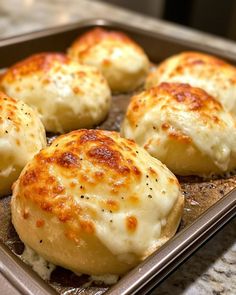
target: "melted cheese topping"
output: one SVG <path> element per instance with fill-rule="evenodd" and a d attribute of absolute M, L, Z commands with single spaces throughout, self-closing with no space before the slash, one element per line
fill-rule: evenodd
<path fill-rule="evenodd" d="M 0 164 L 0 195 L 9 193 L 12 184 L 16 179 L 25 165 L 40 149 L 46 145 L 46 140 L 45 131 L 37 113 L 22 101 L 17 101 L 14 99 L 9 97 L 3 93 L 0 93 L 0 155 L 1 159 Z"/>
<path fill-rule="evenodd" d="M 83 65 L 71 60 L 62 54 L 50 53 L 43 53 L 34 55 L 19 63 L 10 68 L 1 78 L 1 86 L 8 94 L 21 99 L 38 110 L 44 125 L 47 131 L 63 133 L 71 130 L 86 127 L 91 127 L 101 122 L 106 116 L 109 110 L 111 97 L 109 88 L 105 79 L 96 68 Z"/>
<path fill-rule="evenodd" d="M 89 273 L 87 269 L 91 267 L 91 273 L 100 275 L 110 273 L 119 273 L 119 270 L 112 266 L 113 260 L 127 264 L 129 268 L 155 249 L 160 245 L 160 238 L 168 216 L 178 200 L 182 198 L 178 182 L 174 175 L 163 165 L 134 143 L 120 137 L 117 133 L 98 130 L 80 130 L 61 136 L 54 141 L 51 146 L 43 150 L 27 165 L 16 184 L 12 200 L 13 223 L 22 240 L 50 261 L 71 269 L 76 272 Z M 52 253 L 48 250 L 46 245 L 55 243 L 61 253 Z M 81 250 L 87 258 L 82 259 L 90 265 L 85 268 L 79 260 Z M 177 218 L 172 227 L 176 231 L 182 210 L 177 212 Z M 24 232 L 31 227 L 35 232 L 35 238 Z M 77 259 L 72 253 L 68 255 L 69 244 L 77 254 Z M 36 238 L 38 234 L 43 241 L 40 245 Z M 43 233 L 44 229 L 50 231 L 50 237 Z M 60 236 L 51 233 L 61 231 Z M 37 219 L 41 220 L 39 226 L 37 224 Z M 27 218 L 23 217 L 27 211 Z M 25 223 L 25 230 L 21 229 Z"/>
<path fill-rule="evenodd" d="M 109 32 L 102 29 L 94 29 L 79 37 L 71 46 L 68 51 L 69 56 L 85 64 L 93 65 L 99 68 L 106 78 L 110 86 L 113 91 L 129 91 L 135 89 L 143 83 L 148 72 L 149 64 L 148 58 L 142 49 L 133 41 L 124 34 L 120 32 L 109 31 Z"/>
<path fill-rule="evenodd" d="M 236 140 L 236 135 L 235 122 L 231 115 L 223 109 L 221 105 L 204 91 L 199 88 L 194 88 L 186 84 L 170 83 L 163 83 L 158 86 L 133 97 L 128 109 L 122 129 L 122 134 L 126 137 L 131 138 L 144 147 L 154 156 L 160 159 L 165 163 L 168 153 L 167 145 L 172 139 L 172 144 L 183 143 L 186 157 L 186 161 L 190 161 L 192 151 L 190 147 L 198 149 L 202 155 L 206 155 L 222 172 L 236 167 L 236 148 L 235 144 Z M 178 162 L 181 158 L 176 147 L 175 161 Z M 180 162 L 179 166 L 186 166 Z M 180 172 L 185 174 L 185 171 Z"/>
<path fill-rule="evenodd" d="M 184 52 L 169 58 L 161 64 L 158 68 L 149 75 L 146 82 L 146 88 L 149 88 L 163 82 L 170 82 L 187 83 L 194 87 L 198 87 L 203 89 L 219 101 L 221 102 L 224 107 L 235 115 L 236 113 L 236 69 L 234 66 L 230 65 L 223 61 L 212 56 L 196 52 Z"/>

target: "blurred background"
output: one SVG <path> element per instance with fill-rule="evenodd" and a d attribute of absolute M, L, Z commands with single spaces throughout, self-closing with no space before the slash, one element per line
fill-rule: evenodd
<path fill-rule="evenodd" d="M 155 19 L 162 19 L 185 26 L 203 31 L 229 39 L 236 40 L 236 0 L 180 0 L 176 1 L 172 0 L 83 0 L 0 0 L 0 38 L 3 37 L 35 30 L 76 21 L 86 18 L 93 17 L 106 17 L 113 20 L 113 15 L 106 15 L 106 9 L 101 10 L 95 5 L 97 1 L 103 4 L 110 4 L 132 10 L 150 16 Z M 88 5 L 93 2 L 93 9 Z M 132 24 L 132 18 L 129 23 Z"/>
<path fill-rule="evenodd" d="M 236 0 L 230 0 L 180 0 L 176 1 L 172 0 L 102 0 L 102 2 L 106 2 L 133 10 L 156 18 L 159 18 L 190 27 L 213 34 L 224 37 L 229 39 L 236 40 Z"/>

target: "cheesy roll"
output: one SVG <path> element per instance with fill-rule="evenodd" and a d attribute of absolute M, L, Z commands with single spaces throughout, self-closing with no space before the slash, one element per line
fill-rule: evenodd
<path fill-rule="evenodd" d="M 122 138 L 116 132 L 97 130 L 78 130 L 59 137 L 49 146 L 36 155 L 33 160 L 28 163 L 15 184 L 11 203 L 12 221 L 21 240 L 48 261 L 71 270 L 76 273 L 82 273 L 94 275 L 117 274 L 123 274 L 131 268 L 135 266 L 174 235 L 179 224 L 183 209 L 183 199 L 177 179 L 164 165 L 132 141 Z"/>
<path fill-rule="evenodd" d="M 58 53 L 41 53 L 30 57 L 9 68 L 0 80 L 1 86 L 5 92 L 12 96 L 19 98 L 38 110 L 46 130 L 56 133 L 63 133 L 75 129 L 92 127 L 104 120 L 108 113 L 111 99 L 110 90 L 104 77 L 95 67 L 83 65 L 71 60 L 65 55 Z"/>
<path fill-rule="evenodd" d="M 122 127 L 121 133 L 126 137 L 135 140 L 139 145 L 143 147 L 153 156 L 165 163 L 170 170 L 176 174 L 181 175 L 192 175 L 209 176 L 212 174 L 218 174 L 232 170 L 236 167 L 236 132 L 235 121 L 231 114 L 224 109 L 220 103 L 202 89 L 193 87 L 187 84 L 171 83 L 163 83 L 158 86 L 143 92 L 133 97 L 127 111 Z"/>
<path fill-rule="evenodd" d="M 150 73 L 146 82 L 146 88 L 148 89 L 153 86 L 156 86 L 163 82 L 168 82 L 187 83 L 194 87 L 198 87 L 204 89 L 209 94 L 219 101 L 226 109 L 236 115 L 236 68 L 222 60 L 210 55 L 205 54 L 198 52 L 183 52 L 167 59 L 158 66 L 157 69 Z"/>
<path fill-rule="evenodd" d="M 100 28 L 96 28 L 79 37 L 70 47 L 67 54 L 74 59 L 85 64 L 93 65 L 100 69 L 103 74 L 106 78 L 112 91 L 117 92 L 125 92 L 133 90 L 143 84 L 149 69 L 149 61 L 147 56 L 141 47 L 132 40 L 126 35 L 118 31 L 108 31 Z"/>
<path fill-rule="evenodd" d="M 17 178 L 22 170 L 29 160 L 46 145 L 46 137 L 44 128 L 37 112 L 32 109 L 22 101 L 19 101 L 12 98 L 1 92 L 0 93 L 0 170 L 0 196 L 5 195 L 10 193 L 12 184 Z"/>

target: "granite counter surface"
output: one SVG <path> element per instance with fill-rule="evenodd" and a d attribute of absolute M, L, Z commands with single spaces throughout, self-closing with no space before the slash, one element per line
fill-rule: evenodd
<path fill-rule="evenodd" d="M 4 38 L 45 28 L 52 27 L 90 18 L 105 18 L 128 24 L 152 31 L 160 30 L 164 31 L 173 36 L 179 36 L 183 39 L 193 38 L 198 42 L 220 48 L 232 54 L 236 54 L 236 44 L 230 41 L 226 41 L 221 39 L 198 32 L 175 26 L 125 10 L 109 5 L 90 0 L 37 0 L 10 0 L 6 1 L 2 0 L 0 3 L 0 38 Z M 182 265 L 163 282 L 152 294 L 168 294 L 203 295 L 207 294 L 232 295 L 236 294 L 236 220 L 234 219 L 199 250 L 186 262 Z"/>

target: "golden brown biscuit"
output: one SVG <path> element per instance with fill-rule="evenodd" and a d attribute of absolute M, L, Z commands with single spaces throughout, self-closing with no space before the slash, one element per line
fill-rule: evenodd
<path fill-rule="evenodd" d="M 140 46 L 133 41 L 125 34 L 117 31 L 107 31 L 103 29 L 97 28 L 86 33 L 77 39 L 71 46 L 68 51 L 68 55 L 72 58 L 84 64 L 93 65 L 100 69 L 103 74 L 106 78 L 112 91 L 125 92 L 135 89 L 143 83 L 148 72 L 149 66 L 149 62 L 148 58 Z"/>
<path fill-rule="evenodd" d="M 236 130 L 235 121 L 229 112 L 225 111 L 219 102 L 209 95 L 202 89 L 193 87 L 187 84 L 173 83 L 163 83 L 144 92 L 133 97 L 127 111 L 125 119 L 122 126 L 121 134 L 126 137 L 134 140 L 140 145 L 146 149 L 150 154 L 166 164 L 169 169 L 176 174 L 183 175 L 193 175 L 207 176 L 213 173 L 222 173 L 236 168 Z"/>
<path fill-rule="evenodd" d="M 111 97 L 109 88 L 106 81 L 100 72 L 95 68 L 91 66 L 81 65 L 62 54 L 56 53 L 40 53 L 32 56 L 28 58 L 8 69 L 1 79 L 1 86 L 9 95 L 21 99 L 38 110 L 46 130 L 52 132 L 61 133 L 75 129 L 89 127 L 96 125 L 104 120 L 109 110 Z"/>
<path fill-rule="evenodd" d="M 213 56 L 197 52 L 185 52 L 178 54 L 171 57 L 162 62 L 157 69 L 150 73 L 145 84 L 147 89 L 160 83 L 164 82 L 187 83 L 194 87 L 202 88 L 216 99 L 229 111 L 236 115 L 236 68 L 220 59 Z"/>
<path fill-rule="evenodd" d="M 15 181 L 26 164 L 38 151 L 46 145 L 46 140 L 45 131 L 43 126 L 36 111 L 35 111 L 22 101 L 18 101 L 1 92 L 0 93 L 0 166 L 0 196 L 10 193 L 12 184 Z"/>
<path fill-rule="evenodd" d="M 12 221 L 22 241 L 29 246 L 47 260 L 76 272 L 96 275 L 113 274 L 122 274 L 137 264 L 174 235 L 181 219 L 184 202 L 177 179 L 165 166 L 131 141 L 120 137 L 118 133 L 114 132 L 98 130 L 78 130 L 59 137 L 48 147 L 41 151 L 26 167 L 15 184 L 11 203 L 12 215 Z"/>

